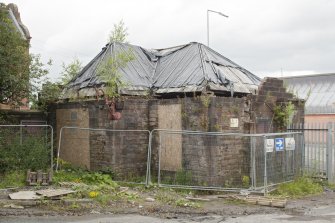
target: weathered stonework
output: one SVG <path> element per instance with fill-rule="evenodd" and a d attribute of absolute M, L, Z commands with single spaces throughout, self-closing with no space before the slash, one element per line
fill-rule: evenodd
<path fill-rule="evenodd" d="M 252 97 L 252 120 L 255 124 L 254 125 L 254 132 L 260 133 L 264 133 L 275 132 L 279 130 L 273 121 L 274 113 L 274 106 L 283 103 L 291 102 L 295 108 L 294 117 L 293 115 L 292 123 L 299 124 L 304 124 L 304 102 L 294 97 L 293 93 L 288 93 L 283 85 L 283 80 L 275 78 L 266 78 L 259 87 L 258 94 L 253 96 Z"/>
<path fill-rule="evenodd" d="M 274 104 L 290 101 L 295 105 L 296 111 L 293 119 L 294 123 L 303 122 L 303 103 L 295 99 L 292 94 L 286 93 L 281 80 L 268 77 L 259 88 L 258 95 L 239 98 L 216 96 L 212 94 L 196 97 L 190 97 L 166 99 L 147 99 L 139 98 L 125 99 L 123 109 L 118 111 L 122 114 L 122 119 L 115 121 L 108 118 L 108 110 L 104 101 L 89 101 L 78 103 L 66 103 L 57 105 L 56 110 L 69 109 L 78 109 L 88 115 L 81 118 L 87 120 L 87 127 L 95 129 L 122 130 L 150 130 L 161 128 L 204 131 L 209 132 L 242 133 L 270 132 L 277 129 L 272 122 L 273 112 L 269 106 L 270 102 Z M 173 179 L 179 171 L 192 172 L 192 181 L 198 185 L 225 186 L 241 185 L 243 176 L 250 176 L 250 137 L 225 136 L 187 135 L 166 136 L 162 141 L 163 133 L 154 132 L 152 140 L 152 175 L 156 178 L 158 167 L 158 147 L 167 148 L 162 157 L 167 160 L 161 167 L 162 179 L 166 176 Z M 94 170 L 112 170 L 117 176 L 130 178 L 145 177 L 149 136 L 147 132 L 129 132 L 89 131 L 88 136 L 89 164 L 84 167 Z M 64 121 L 58 121 L 65 118 L 57 115 L 57 129 L 59 129 Z M 71 123 L 75 126 L 82 126 L 85 121 L 81 119 L 80 123 Z M 80 148 L 87 148 L 79 144 L 88 143 L 83 140 L 76 146 Z M 73 164 L 83 165 L 79 162 Z M 172 123 L 182 123 L 177 125 Z"/>

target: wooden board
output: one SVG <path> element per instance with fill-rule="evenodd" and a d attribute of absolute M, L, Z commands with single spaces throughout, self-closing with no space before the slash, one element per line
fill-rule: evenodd
<path fill-rule="evenodd" d="M 37 195 L 35 191 L 20 191 L 15 193 L 9 194 L 10 199 L 15 200 L 36 200 L 41 198 L 41 196 Z"/>
<path fill-rule="evenodd" d="M 162 132 L 159 139 L 161 147 L 161 170 L 177 171 L 182 169 L 182 138 L 181 134 L 167 134 Z M 158 129 L 167 129 L 180 130 L 182 129 L 181 112 L 181 104 L 169 104 L 165 105 L 158 105 Z"/>
<path fill-rule="evenodd" d="M 65 195 L 72 193 L 75 193 L 75 191 L 66 189 L 45 189 L 47 190 L 42 190 L 36 191 L 36 193 L 45 197 L 55 197 Z"/>

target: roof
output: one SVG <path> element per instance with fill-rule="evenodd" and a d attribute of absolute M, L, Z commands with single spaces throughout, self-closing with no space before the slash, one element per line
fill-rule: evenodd
<path fill-rule="evenodd" d="M 97 75 L 97 68 L 102 61 L 119 52 L 126 52 L 130 50 L 133 52 L 135 59 L 127 63 L 126 67 L 119 70 L 122 78 L 127 84 L 119 93 L 127 95 L 139 95 L 148 94 L 149 91 L 158 94 L 189 92 L 200 92 L 207 89 L 212 91 L 235 92 L 247 94 L 254 93 L 260 82 L 260 78 L 208 47 L 202 44 L 194 42 L 179 46 L 163 49 L 148 50 L 141 47 L 125 43 L 120 43 L 114 42 L 106 45 L 96 57 L 84 67 L 82 71 L 68 84 L 63 93 L 63 98 L 69 98 L 79 96 L 95 96 L 96 92 L 93 87 L 103 87 L 104 84 Z"/>
<path fill-rule="evenodd" d="M 305 114 L 324 114 L 335 113 L 335 73 L 329 73 L 327 74 L 321 74 L 298 76 L 288 77 L 282 78 L 288 89 L 290 91 L 295 94 L 299 98 L 306 100 L 305 109 Z"/>
<path fill-rule="evenodd" d="M 9 16 L 18 32 L 21 34 L 22 38 L 26 40 L 30 40 L 31 38 L 28 28 L 23 24 L 20 17 L 20 13 L 19 13 L 17 5 L 11 3 L 7 5 L 8 13 L 9 11 Z"/>

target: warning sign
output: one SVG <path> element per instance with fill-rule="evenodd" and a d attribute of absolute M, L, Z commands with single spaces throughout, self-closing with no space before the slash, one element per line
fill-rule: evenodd
<path fill-rule="evenodd" d="M 292 138 L 285 138 L 285 149 L 288 150 L 295 150 L 295 140 L 292 136 Z"/>
<path fill-rule="evenodd" d="M 230 121 L 230 127 L 235 128 L 236 128 L 240 125 L 239 124 L 238 120 L 239 122 L 238 118 L 231 118 Z"/>
<path fill-rule="evenodd" d="M 266 146 L 266 152 L 268 153 L 273 152 L 274 146 L 274 139 L 266 139 L 266 144 L 265 142 Z"/>

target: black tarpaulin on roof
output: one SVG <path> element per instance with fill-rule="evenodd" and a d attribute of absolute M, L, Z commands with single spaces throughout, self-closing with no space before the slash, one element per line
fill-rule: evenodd
<path fill-rule="evenodd" d="M 104 84 L 97 74 L 97 69 L 100 63 L 106 60 L 111 56 L 116 55 L 120 52 L 128 52 L 131 50 L 135 59 L 127 63 L 126 67 L 119 70 L 123 81 L 128 85 L 122 89 L 120 93 L 137 95 L 151 90 L 159 94 L 178 92 L 187 92 L 200 91 L 207 87 L 217 91 L 231 91 L 232 86 L 234 92 L 245 93 L 253 93 L 260 82 L 260 78 L 206 46 L 202 44 L 193 42 L 185 45 L 164 49 L 152 50 L 148 50 L 138 46 L 124 43 L 118 43 L 114 42 L 107 45 L 102 50 L 91 62 L 87 64 L 79 74 L 67 85 L 63 93 L 63 98 L 70 98 L 72 94 L 86 96 L 93 96 L 94 91 L 88 89 L 103 87 Z"/>

